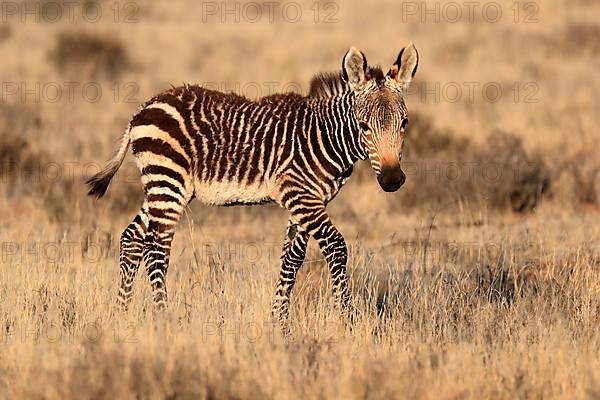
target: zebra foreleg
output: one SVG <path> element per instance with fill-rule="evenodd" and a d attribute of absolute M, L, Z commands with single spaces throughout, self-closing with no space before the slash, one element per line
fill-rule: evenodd
<path fill-rule="evenodd" d="M 351 298 L 348 286 L 348 279 L 346 269 L 348 255 L 346 243 L 342 235 L 333 224 L 327 214 L 324 208 L 318 209 L 307 215 L 302 219 L 306 221 L 306 228 L 309 234 L 316 240 L 327 263 L 331 274 L 333 295 L 336 304 L 340 306 L 343 315 L 347 315 L 351 307 Z"/>
<path fill-rule="evenodd" d="M 325 204 L 321 203 L 317 200 L 310 198 L 291 198 L 286 207 L 292 212 L 293 218 L 303 230 L 317 241 L 322 253 L 326 260 L 331 273 L 333 294 L 335 303 L 340 306 L 343 315 L 348 315 L 351 307 L 351 301 L 346 270 L 346 266 L 348 254 L 346 244 L 342 235 L 335 227 L 331 221 L 325 209 Z"/>
<path fill-rule="evenodd" d="M 342 313 L 345 315 L 349 313 L 351 306 L 351 300 L 346 269 L 347 259 L 347 247 L 343 237 L 333 224 L 325 224 L 313 235 L 319 246 L 327 262 L 331 274 L 333 294 L 336 304 L 340 305 Z"/>
<path fill-rule="evenodd" d="M 275 298 L 272 310 L 273 317 L 276 318 L 284 330 L 287 325 L 289 317 L 289 302 L 290 294 L 295 283 L 297 273 L 301 266 L 305 258 L 308 239 L 308 233 L 289 220 L 281 258 L 281 268 L 278 283 L 275 292 Z"/>

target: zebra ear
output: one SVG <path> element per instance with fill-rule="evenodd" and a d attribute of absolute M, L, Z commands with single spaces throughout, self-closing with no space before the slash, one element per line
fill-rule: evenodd
<path fill-rule="evenodd" d="M 387 74 L 399 83 L 406 89 L 410 84 L 417 70 L 419 57 L 418 53 L 414 44 L 410 43 L 401 50 L 396 60 Z"/>
<path fill-rule="evenodd" d="M 367 66 L 367 61 L 364 54 L 353 46 L 348 51 L 345 55 L 342 62 L 342 71 L 344 78 L 348 83 L 352 90 L 359 90 L 363 88 L 367 80 L 366 76 Z"/>

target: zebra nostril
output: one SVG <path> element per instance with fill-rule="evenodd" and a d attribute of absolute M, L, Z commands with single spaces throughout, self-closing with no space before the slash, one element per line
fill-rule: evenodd
<path fill-rule="evenodd" d="M 385 179 L 383 175 L 384 174 L 380 174 L 378 175 L 377 176 L 377 180 L 381 187 L 383 187 L 386 183 Z"/>
<path fill-rule="evenodd" d="M 406 180 L 406 175 L 401 169 L 400 172 L 400 174 L 399 181 L 401 187 L 405 182 Z"/>

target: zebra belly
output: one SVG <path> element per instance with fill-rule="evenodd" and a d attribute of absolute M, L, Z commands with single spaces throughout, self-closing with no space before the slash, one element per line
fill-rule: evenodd
<path fill-rule="evenodd" d="M 214 205 L 243 205 L 258 204 L 268 202 L 272 200 L 265 184 L 241 184 L 237 182 L 200 182 L 196 184 L 195 193 L 196 198 L 205 204 Z"/>

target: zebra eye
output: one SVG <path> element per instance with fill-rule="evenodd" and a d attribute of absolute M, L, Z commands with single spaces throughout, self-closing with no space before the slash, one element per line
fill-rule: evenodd
<path fill-rule="evenodd" d="M 404 119 L 403 120 L 401 124 L 401 130 L 404 131 L 408 123 L 408 119 L 406 118 Z"/>
<path fill-rule="evenodd" d="M 360 122 L 359 123 L 359 127 L 364 131 L 368 131 L 370 128 L 368 124 L 366 122 L 362 121 Z"/>

